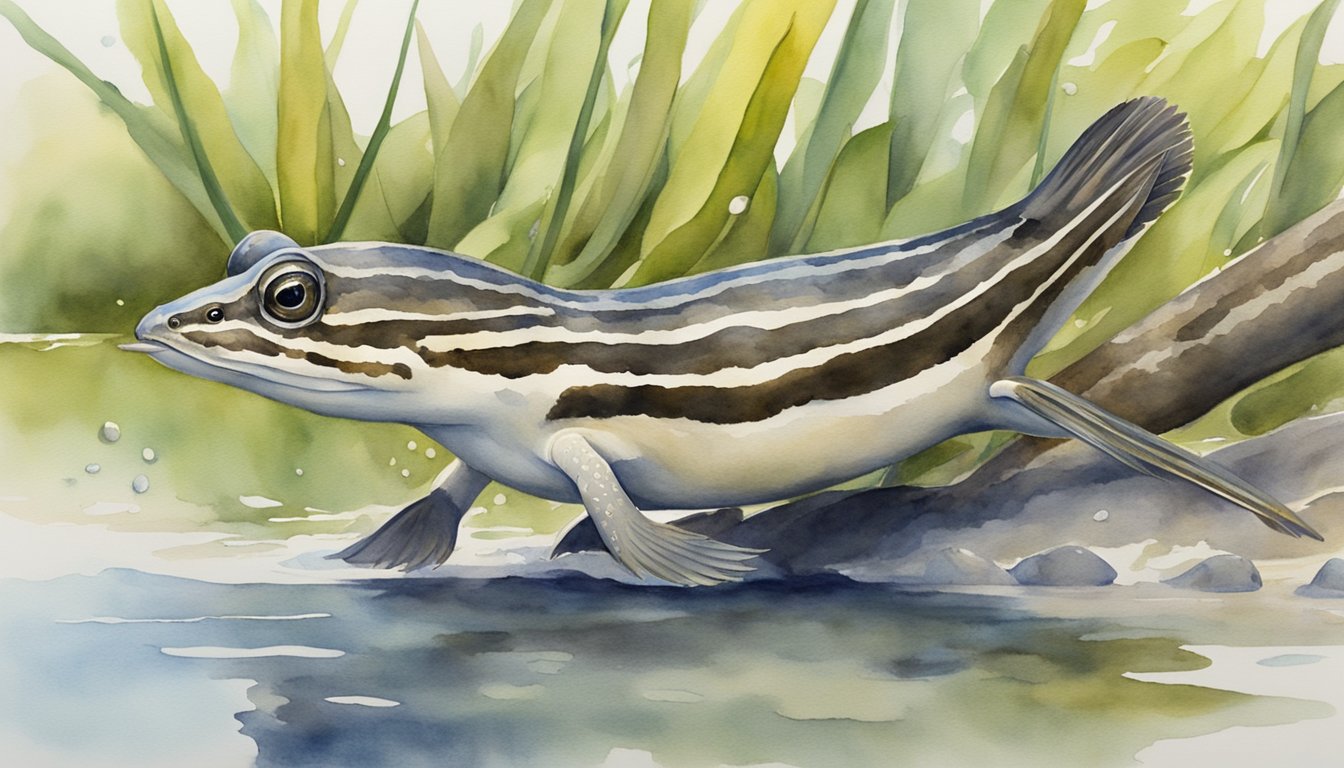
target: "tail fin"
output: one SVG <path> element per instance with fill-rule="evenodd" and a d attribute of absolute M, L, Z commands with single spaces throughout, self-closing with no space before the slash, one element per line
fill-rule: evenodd
<path fill-rule="evenodd" d="M 1044 267 L 1059 268 L 996 341 L 992 360 L 1003 374 L 1018 376 L 1107 274 L 1140 232 L 1174 202 L 1191 170 L 1193 144 L 1186 117 L 1162 99 L 1145 97 L 1120 104 L 1098 119 L 1079 138 L 1040 185 L 1012 210 L 1026 221 L 1038 238 L 1059 237 L 1058 244 L 1042 257 Z"/>
<path fill-rule="evenodd" d="M 1134 236 L 1174 202 L 1192 168 L 1193 142 L 1186 116 L 1160 97 L 1142 97 L 1118 105 L 1094 122 L 1071 147 L 1038 187 L 1024 201 L 1024 217 L 1048 223 L 1070 221 L 1100 196 L 1158 157 L 1161 163 L 1146 201 L 1133 220 L 1124 237 Z"/>

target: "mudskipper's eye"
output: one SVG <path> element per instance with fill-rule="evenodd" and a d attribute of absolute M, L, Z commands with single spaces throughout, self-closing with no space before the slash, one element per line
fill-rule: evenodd
<path fill-rule="evenodd" d="M 206 310 L 205 317 L 209 323 L 220 323 L 224 318 L 224 312 L 222 308 L 218 306 L 213 306 Z"/>
<path fill-rule="evenodd" d="M 320 274 L 315 267 L 303 262 L 292 261 L 278 264 L 267 271 L 260 282 L 260 303 L 263 312 L 269 320 L 283 327 L 299 327 L 315 320 L 321 312 L 323 300 L 323 284 Z"/>

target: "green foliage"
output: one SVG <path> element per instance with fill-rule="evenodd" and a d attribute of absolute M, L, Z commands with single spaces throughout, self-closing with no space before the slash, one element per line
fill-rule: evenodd
<path fill-rule="evenodd" d="M 831 1 L 743 0 L 691 73 L 682 70 L 688 32 L 702 2 L 661 0 L 639 19 L 625 14 L 625 0 L 522 0 L 492 48 L 477 32 L 467 72 L 444 72 L 423 29 L 416 36 L 428 111 L 392 125 L 390 113 L 415 25 L 412 11 L 382 116 L 371 137 L 356 136 L 332 74 L 357 3 L 349 1 L 326 51 L 314 0 L 284 0 L 278 21 L 268 18 L 255 0 L 232 0 L 240 32 L 230 87 L 222 89 L 205 74 L 163 0 L 118 0 L 123 40 L 141 64 L 154 105 L 135 105 L 95 75 L 10 0 L 0 0 L 0 10 L 30 45 L 75 75 L 122 121 L 141 151 L 222 241 L 233 241 L 244 229 L 278 227 L 305 244 L 337 238 L 398 240 L 460 250 L 561 286 L 583 288 L 645 284 L 760 258 L 920 234 L 981 214 L 1025 194 L 1091 120 L 1121 100 L 1148 93 L 1167 97 L 1190 114 L 1197 150 L 1195 171 L 1183 196 L 1140 241 L 1034 364 L 1037 375 L 1058 370 L 1222 264 L 1334 199 L 1344 184 L 1344 67 L 1318 64 L 1321 40 L 1340 3 L 1327 0 L 1258 54 L 1267 0 L 1221 0 L 1190 16 L 1185 0 L 995 0 L 983 15 L 978 1 L 859 0 L 851 16 L 836 19 Z M 608 48 L 622 25 L 642 24 L 645 45 L 635 78 L 618 92 Z M 827 23 L 844 32 L 825 82 L 802 77 Z M 774 155 L 791 113 L 796 144 L 781 167 Z M 889 104 L 885 121 L 865 126 L 860 116 L 872 100 Z M 891 93 L 876 93 L 895 45 Z M 190 254 L 218 262 L 213 241 Z M 163 268 L 184 274 L 197 268 L 175 259 Z"/>

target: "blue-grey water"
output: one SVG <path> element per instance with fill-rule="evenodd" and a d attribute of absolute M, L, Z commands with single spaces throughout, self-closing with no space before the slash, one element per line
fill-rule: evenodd
<path fill-rule="evenodd" d="M 827 581 L 702 590 L 638 587 L 591 579 L 408 580 L 306 585 L 225 585 L 112 569 L 98 575 L 0 583 L 3 739 L 33 760 L 13 765 L 511 766 L 628 765 L 697 766 L 778 764 L 802 766 L 929 765 L 1126 765 L 1157 739 L 1187 738 L 1237 725 L 1269 725 L 1330 715 L 1326 705 L 1129 680 L 1127 672 L 1197 669 L 1208 661 L 1184 649 L 1170 617 L 1158 621 L 1044 617 L 1003 596 L 908 594 L 886 587 Z M 1185 623 L 1216 626 L 1213 618 Z"/>

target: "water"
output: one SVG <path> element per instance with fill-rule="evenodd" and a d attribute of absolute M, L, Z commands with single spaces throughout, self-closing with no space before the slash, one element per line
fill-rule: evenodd
<path fill-rule="evenodd" d="M 919 593 L 829 579 L 696 590 L 636 586 L 537 563 L 570 512 L 491 488 L 460 539 L 461 551 L 435 579 L 362 571 L 323 560 L 422 489 L 441 461 L 414 432 L 306 417 L 226 388 L 191 381 L 112 349 L 103 339 L 0 344 L 0 704 L 4 764 L 29 766 L 748 766 L 1091 766 L 1223 764 L 1327 764 L 1344 746 L 1344 601 L 1306 600 L 1272 577 L 1258 594 L 1208 596 L 1152 585 L 1085 590 L 999 589 L 986 593 Z M 600 554 L 573 561 L 599 576 L 618 573 Z M 120 425 L 118 442 L 99 439 L 108 420 Z M 151 480 L 143 494 L 131 487 L 139 474 Z"/>

